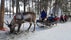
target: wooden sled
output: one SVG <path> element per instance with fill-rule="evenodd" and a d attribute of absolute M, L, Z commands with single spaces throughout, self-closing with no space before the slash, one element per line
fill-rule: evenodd
<path fill-rule="evenodd" d="M 47 21 L 37 20 L 36 25 L 37 23 L 37 27 L 38 26 L 41 28 L 46 27 L 50 27 L 51 25 L 51 23 L 50 22 L 46 20 Z"/>

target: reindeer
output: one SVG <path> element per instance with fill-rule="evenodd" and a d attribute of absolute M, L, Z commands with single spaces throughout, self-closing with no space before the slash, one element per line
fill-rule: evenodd
<path fill-rule="evenodd" d="M 29 28 L 27 30 L 28 32 L 31 27 L 32 23 L 34 23 L 34 27 L 33 31 L 35 31 L 36 19 L 36 14 L 33 12 L 25 12 L 23 13 L 22 14 L 20 12 L 19 16 L 20 14 L 23 16 L 20 16 L 22 19 L 16 19 L 16 17 L 13 17 L 13 18 L 9 24 L 8 20 L 6 24 L 10 29 L 10 33 L 13 33 L 15 30 L 16 25 L 18 25 L 17 33 L 18 32 L 20 31 L 21 24 L 27 22 L 31 23 L 30 24 Z M 14 15 L 17 16 L 19 14 Z"/>

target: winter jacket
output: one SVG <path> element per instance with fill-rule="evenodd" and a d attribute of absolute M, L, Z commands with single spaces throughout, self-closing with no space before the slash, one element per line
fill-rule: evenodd
<path fill-rule="evenodd" d="M 46 18 L 47 14 L 44 10 L 41 12 L 41 17 L 42 19 Z"/>
<path fill-rule="evenodd" d="M 50 16 L 49 18 L 48 16 L 48 20 L 52 22 L 54 22 L 54 17 Z"/>
<path fill-rule="evenodd" d="M 57 17 L 55 17 L 54 20 L 57 21 L 60 19 Z"/>

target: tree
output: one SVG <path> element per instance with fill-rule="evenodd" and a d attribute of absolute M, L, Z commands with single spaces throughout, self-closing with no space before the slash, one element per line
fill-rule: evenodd
<path fill-rule="evenodd" d="M 40 4 L 41 9 L 44 9 L 47 13 L 48 5 L 48 0 L 40 0 L 41 6 Z"/>
<path fill-rule="evenodd" d="M 16 0 L 16 15 L 19 11 L 19 0 Z"/>
<path fill-rule="evenodd" d="M 4 24 L 4 1 L 6 0 L 1 0 L 1 4 L 0 15 L 0 29 L 1 31 L 4 27 L 2 26 L 4 26 L 3 22 Z"/>
<path fill-rule="evenodd" d="M 26 10 L 26 4 L 27 6 L 26 2 L 30 0 L 23 0 L 24 8 L 24 13 Z"/>
<path fill-rule="evenodd" d="M 53 13 L 54 15 L 58 15 L 59 7 L 61 10 L 62 12 L 62 9 L 63 5 L 62 7 L 63 3 L 64 5 L 63 0 L 55 0 L 55 3 L 53 5 Z"/>
<path fill-rule="evenodd" d="M 12 4 L 13 14 L 14 16 L 14 8 L 15 0 L 12 0 Z"/>

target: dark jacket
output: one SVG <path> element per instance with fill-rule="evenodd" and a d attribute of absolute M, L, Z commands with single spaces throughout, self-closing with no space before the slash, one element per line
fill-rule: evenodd
<path fill-rule="evenodd" d="M 48 20 L 51 22 L 54 22 L 54 18 L 55 17 L 51 16 L 49 18 L 48 16 Z"/>
<path fill-rule="evenodd" d="M 44 10 L 41 12 L 41 17 L 42 19 L 46 18 L 47 14 Z"/>

